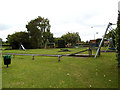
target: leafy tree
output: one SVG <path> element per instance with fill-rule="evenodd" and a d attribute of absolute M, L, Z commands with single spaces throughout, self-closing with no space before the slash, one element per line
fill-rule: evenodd
<path fill-rule="evenodd" d="M 2 38 L 0 38 L 0 42 L 2 42 Z"/>
<path fill-rule="evenodd" d="M 118 66 L 119 68 L 120 66 L 120 13 L 119 11 L 118 16 L 117 26 L 116 33 L 116 41 L 117 53 Z"/>
<path fill-rule="evenodd" d="M 108 39 L 112 38 L 113 45 L 111 45 L 112 48 L 114 44 L 115 47 L 115 38 L 116 32 L 115 34 L 116 30 L 116 28 L 114 31 L 114 29 L 110 31 L 109 31 L 108 35 L 107 33 L 105 37 Z"/>
<path fill-rule="evenodd" d="M 2 38 L 0 38 L 0 48 L 1 50 L 2 42 Z"/>
<path fill-rule="evenodd" d="M 29 36 L 27 32 L 17 32 L 11 35 L 7 35 L 9 36 L 6 38 L 10 44 L 11 44 L 13 49 L 19 49 L 20 44 L 24 44 L 22 45 L 26 48 L 30 48 L 30 45 Z"/>
<path fill-rule="evenodd" d="M 44 47 L 47 40 L 48 39 L 51 43 L 53 40 L 53 35 L 54 34 L 50 33 L 50 27 L 51 27 L 48 19 L 43 17 L 43 18 L 39 16 L 37 16 L 39 17 L 35 19 L 30 21 L 29 23 L 28 21 L 28 24 L 26 26 L 28 32 L 31 39 L 32 47 L 37 48 L 38 47 L 42 47 L 40 46 L 44 45 Z"/>
<path fill-rule="evenodd" d="M 85 42 L 83 41 L 80 42 L 83 44 L 85 44 Z"/>
<path fill-rule="evenodd" d="M 105 37 L 108 39 L 114 36 L 115 34 L 115 30 L 114 29 L 110 31 L 109 30 L 109 34 L 108 32 Z"/>
<path fill-rule="evenodd" d="M 80 37 L 78 32 L 74 33 L 69 33 L 71 32 L 66 33 L 64 36 L 63 34 L 61 38 L 63 38 L 65 40 L 66 44 L 71 43 L 73 45 L 74 45 L 79 42 L 81 41 Z"/>
<path fill-rule="evenodd" d="M 88 44 L 90 42 L 88 40 L 84 43 Z"/>
<path fill-rule="evenodd" d="M 58 42 L 59 40 L 63 40 L 63 38 L 59 37 L 55 37 L 53 38 L 53 42 L 54 42 L 56 47 L 58 47 Z"/>
<path fill-rule="evenodd" d="M 58 40 L 58 48 L 65 48 L 65 40 Z"/>
<path fill-rule="evenodd" d="M 58 40 L 64 40 L 60 37 L 54 37 L 54 40 L 53 40 L 56 45 L 58 42 Z"/>

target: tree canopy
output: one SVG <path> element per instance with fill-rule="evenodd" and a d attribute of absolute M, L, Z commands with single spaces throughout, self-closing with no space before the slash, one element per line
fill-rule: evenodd
<path fill-rule="evenodd" d="M 0 47 L 1 49 L 2 42 L 2 38 L 0 38 Z"/>
<path fill-rule="evenodd" d="M 107 33 L 105 37 L 108 39 L 112 38 L 112 42 L 115 48 L 115 38 L 116 32 L 115 34 L 116 30 L 117 29 L 112 29 L 114 30 L 109 31 L 109 33 Z M 112 46 L 111 45 L 111 47 L 112 47 Z"/>
<path fill-rule="evenodd" d="M 63 40 L 64 40 L 66 44 L 68 44 L 75 45 L 81 41 L 81 39 L 78 32 L 69 33 L 71 32 L 69 32 L 63 35 L 59 38 L 53 38 L 53 34 L 50 31 L 50 26 L 51 28 L 50 21 L 49 22 L 48 18 L 45 18 L 43 17 L 39 16 L 33 20 L 29 21 L 26 26 L 27 30 L 27 32 L 17 32 L 11 35 L 8 35 L 7 40 L 12 46 L 13 49 L 18 49 L 20 44 L 23 44 L 25 48 L 37 48 L 46 47 L 47 44 L 53 43 L 58 44 L 58 41 Z"/>
<path fill-rule="evenodd" d="M 0 42 L 2 42 L 2 38 L 0 38 Z"/>
<path fill-rule="evenodd" d="M 50 42 L 53 42 L 53 35 L 50 31 L 50 27 L 51 27 L 48 19 L 43 17 L 43 18 L 39 16 L 35 19 L 33 20 L 32 20 L 29 22 L 28 23 L 26 26 L 30 39 L 33 46 L 33 47 L 38 48 L 36 47 L 40 47 L 44 45 L 46 45 L 44 44 L 48 41 L 47 40 Z"/>
<path fill-rule="evenodd" d="M 75 45 L 75 44 L 80 42 L 81 40 L 78 32 L 74 33 L 75 32 L 71 33 L 70 32 L 66 33 L 64 36 L 63 34 L 61 38 L 63 38 L 65 40 L 66 44 L 71 43 L 71 45 Z"/>
<path fill-rule="evenodd" d="M 10 44 L 11 44 L 13 49 L 18 49 L 21 43 L 22 44 L 23 44 L 25 48 L 30 48 L 30 45 L 29 36 L 27 32 L 17 32 L 11 35 L 7 35 L 9 36 L 6 38 Z"/>

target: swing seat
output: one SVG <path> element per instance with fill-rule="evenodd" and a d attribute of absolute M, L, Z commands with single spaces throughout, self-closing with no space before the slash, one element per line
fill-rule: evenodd
<path fill-rule="evenodd" d="M 113 48 L 109 48 L 107 49 L 114 50 L 115 50 L 114 46 Z"/>

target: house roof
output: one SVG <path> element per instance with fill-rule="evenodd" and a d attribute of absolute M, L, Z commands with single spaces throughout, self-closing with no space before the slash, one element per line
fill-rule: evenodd
<path fill-rule="evenodd" d="M 104 44 L 108 44 L 110 42 L 108 41 L 104 41 Z"/>

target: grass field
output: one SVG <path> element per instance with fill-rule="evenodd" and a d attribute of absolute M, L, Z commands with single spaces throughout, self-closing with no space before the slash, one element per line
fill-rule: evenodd
<path fill-rule="evenodd" d="M 29 54 L 51 54 L 55 55 L 62 54 L 68 54 L 75 53 L 82 50 L 89 49 L 85 47 L 81 48 L 66 48 L 71 51 L 69 52 L 60 52 L 58 51 L 62 51 L 58 48 L 53 49 L 55 48 L 52 49 L 29 49 L 25 51 L 23 50 L 3 50 L 3 53 L 21 53 L 22 55 L 22 53 L 26 54 L 24 53 Z M 86 53 L 88 53 L 87 51 Z"/>
<path fill-rule="evenodd" d="M 15 56 L 15 58 L 12 57 L 12 64 L 8 66 L 10 67 L 8 68 L 4 68 L 7 66 L 3 65 L 2 68 L 3 66 L 2 73 L 2 87 L 5 88 L 117 88 L 118 86 L 118 71 L 116 57 L 115 58 L 116 53 L 101 53 L 101 56 L 95 59 L 92 57 L 87 58 L 75 57 L 62 57 L 60 62 L 56 61 L 59 59 L 56 57 L 55 57 L 36 56 L 34 61 L 33 59 L 32 61 L 32 56 Z M 3 50 L 3 52 L 16 53 L 25 53 L 44 54 L 64 54 L 73 53 L 84 49 L 75 48 L 73 49 L 68 49 L 72 52 L 57 52 L 61 49 L 31 49 L 26 51 L 18 50 Z"/>

